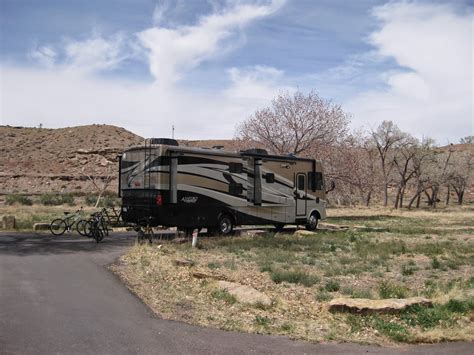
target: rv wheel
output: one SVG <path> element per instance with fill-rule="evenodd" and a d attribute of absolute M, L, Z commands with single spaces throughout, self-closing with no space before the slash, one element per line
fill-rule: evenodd
<path fill-rule="evenodd" d="M 230 235 L 232 232 L 234 227 L 232 218 L 228 215 L 222 215 L 219 219 L 218 229 L 218 233 L 222 235 Z"/>
<path fill-rule="evenodd" d="M 305 227 L 306 227 L 307 230 L 312 231 L 316 230 L 317 228 L 318 221 L 318 217 L 316 213 L 312 213 L 307 222 Z"/>
<path fill-rule="evenodd" d="M 276 223 L 274 224 L 275 228 L 275 231 L 278 232 L 282 231 L 284 228 L 285 224 L 281 223 Z"/>

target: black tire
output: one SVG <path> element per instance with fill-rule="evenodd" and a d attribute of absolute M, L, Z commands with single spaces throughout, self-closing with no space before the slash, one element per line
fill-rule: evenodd
<path fill-rule="evenodd" d="M 317 229 L 318 221 L 319 220 L 318 217 L 317 213 L 313 212 L 309 218 L 305 226 L 308 231 L 314 231 Z"/>
<path fill-rule="evenodd" d="M 219 219 L 218 228 L 217 226 L 217 231 L 219 235 L 227 236 L 232 234 L 234 226 L 234 223 L 232 217 L 226 214 L 223 214 Z"/>
<path fill-rule="evenodd" d="M 50 225 L 50 230 L 53 235 L 58 236 L 63 235 L 67 228 L 67 226 L 66 222 L 62 219 L 56 219 L 52 221 Z"/>
<path fill-rule="evenodd" d="M 97 226 L 98 227 L 93 228 L 93 236 L 94 240 L 98 243 L 103 240 L 104 236 L 104 231 L 103 233 L 102 229 Z"/>
<path fill-rule="evenodd" d="M 280 232 L 284 229 L 285 225 L 286 224 L 280 223 L 276 223 L 274 224 L 275 230 L 276 232 Z"/>
<path fill-rule="evenodd" d="M 86 220 L 79 220 L 76 225 L 76 229 L 78 233 L 82 236 L 86 236 L 87 235 L 86 228 L 86 224 L 89 222 Z"/>

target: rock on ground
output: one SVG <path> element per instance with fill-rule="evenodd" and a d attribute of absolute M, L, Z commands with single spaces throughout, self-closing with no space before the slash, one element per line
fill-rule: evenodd
<path fill-rule="evenodd" d="M 3 229 L 11 230 L 16 228 L 16 221 L 15 216 L 7 215 L 9 216 L 3 216 L 2 221 L 2 225 Z"/>
<path fill-rule="evenodd" d="M 42 230 L 49 230 L 50 227 L 50 223 L 35 223 L 33 226 L 33 230 L 35 231 Z"/>
<path fill-rule="evenodd" d="M 272 303 L 270 298 L 264 294 L 249 286 L 243 285 L 237 283 L 225 281 L 219 281 L 217 286 L 221 289 L 225 290 L 235 297 L 238 302 L 242 303 L 253 304 L 251 305 L 261 304 L 265 306 L 270 306 Z"/>
<path fill-rule="evenodd" d="M 340 312 L 363 313 L 393 313 L 398 312 L 412 305 L 420 305 L 429 307 L 432 306 L 432 302 L 428 299 L 420 297 L 411 297 L 413 298 L 397 299 L 386 299 L 378 300 L 350 298 L 336 298 L 329 302 L 329 311 L 333 312 L 335 311 Z"/>

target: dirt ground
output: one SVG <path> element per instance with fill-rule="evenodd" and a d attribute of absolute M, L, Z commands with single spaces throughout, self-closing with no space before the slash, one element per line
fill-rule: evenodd
<path fill-rule="evenodd" d="M 293 227 L 276 234 L 270 230 L 240 232 L 232 237 L 200 237 L 198 248 L 191 248 L 190 243 L 176 244 L 165 241 L 156 241 L 152 244 L 137 244 L 112 269 L 160 316 L 206 326 L 256 333 L 277 334 L 312 341 L 353 341 L 363 343 L 385 344 L 401 342 L 430 342 L 464 340 L 474 340 L 474 207 L 435 210 L 401 211 L 378 208 L 342 208 L 329 210 L 330 218 L 320 224 L 320 229 L 315 233 L 296 231 Z M 431 299 L 435 305 L 431 308 L 413 307 L 398 314 L 361 315 L 329 312 L 327 304 L 332 299 L 338 297 L 369 298 L 402 298 L 410 296 L 422 296 Z M 272 306 L 240 304 L 232 295 L 217 289 L 217 282 L 220 278 L 253 287 L 271 298 Z M 191 259 L 195 266 L 176 266 L 176 259 Z M 207 278 L 195 278 L 195 273 L 205 273 Z"/>

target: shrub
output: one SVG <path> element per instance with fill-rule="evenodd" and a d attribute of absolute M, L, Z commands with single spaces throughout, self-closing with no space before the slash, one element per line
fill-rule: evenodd
<path fill-rule="evenodd" d="M 56 194 L 44 194 L 40 196 L 40 202 L 44 205 L 53 206 L 65 204 L 72 205 L 70 206 L 74 205 L 74 196 L 71 194 L 62 194 L 64 195 Z"/>
<path fill-rule="evenodd" d="M 67 204 L 71 206 L 75 205 L 74 204 L 74 196 L 71 194 L 64 194 L 60 196 L 62 197 L 61 198 L 62 204 Z"/>
<path fill-rule="evenodd" d="M 431 265 L 433 269 L 439 269 L 441 267 L 441 263 L 440 262 L 436 257 L 433 257 L 432 260 Z"/>
<path fill-rule="evenodd" d="M 58 205 L 62 204 L 62 199 L 61 201 L 60 196 L 51 194 L 44 194 L 40 196 L 40 202 L 44 205 L 49 205 L 47 206 L 54 205 Z"/>
<path fill-rule="evenodd" d="M 270 321 L 268 317 L 256 315 L 255 318 L 255 323 L 261 326 L 268 326 Z"/>
<path fill-rule="evenodd" d="M 308 287 L 313 285 L 319 282 L 320 280 L 318 276 L 309 274 L 309 273 L 302 271 L 290 271 L 279 270 L 271 272 L 271 276 L 272 280 L 276 283 L 280 283 L 285 281 L 291 283 L 297 284 L 301 284 Z"/>
<path fill-rule="evenodd" d="M 339 290 L 340 289 L 340 285 L 338 281 L 334 280 L 330 280 L 326 282 L 325 286 L 325 290 L 329 292 L 335 292 Z"/>
<path fill-rule="evenodd" d="M 97 196 L 93 195 L 87 195 L 85 199 L 85 203 L 89 206 L 94 206 L 96 204 L 97 200 Z"/>
<path fill-rule="evenodd" d="M 31 199 L 29 197 L 21 195 L 16 194 L 6 195 L 5 203 L 8 205 L 12 205 L 18 203 L 18 204 L 31 206 L 33 203 Z"/>
<path fill-rule="evenodd" d="M 407 291 L 407 290 L 404 286 L 391 283 L 387 281 L 382 281 L 379 285 L 379 295 L 382 299 L 391 298 L 402 298 L 406 297 Z"/>
<path fill-rule="evenodd" d="M 217 269 L 221 267 L 220 263 L 216 262 L 209 262 L 207 266 L 209 267 L 207 268 L 213 269 Z"/>
<path fill-rule="evenodd" d="M 322 302 L 328 301 L 332 299 L 333 297 L 330 293 L 323 291 L 319 291 L 315 296 L 316 300 Z"/>
<path fill-rule="evenodd" d="M 414 266 L 412 266 L 404 264 L 405 265 L 402 265 L 401 271 L 402 275 L 407 276 L 413 275 L 415 271 L 419 270 Z"/>
<path fill-rule="evenodd" d="M 211 294 L 212 297 L 216 299 L 225 301 L 226 303 L 233 304 L 237 302 L 237 299 L 226 290 L 218 289 L 219 290 L 214 290 Z"/>

